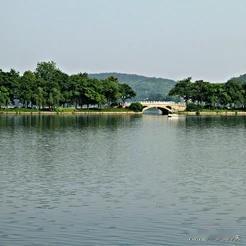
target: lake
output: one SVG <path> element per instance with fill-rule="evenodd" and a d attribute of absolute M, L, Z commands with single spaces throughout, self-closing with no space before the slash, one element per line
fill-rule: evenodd
<path fill-rule="evenodd" d="M 71 116 L 38 116 L 25 115 L 21 116 L 1 115 L 0 120 L 0 245 L 156 245 L 173 245 L 177 246 L 196 245 L 246 245 L 246 117 L 190 117 L 170 118 L 158 115 L 149 115 L 95 116 L 91 115 Z"/>

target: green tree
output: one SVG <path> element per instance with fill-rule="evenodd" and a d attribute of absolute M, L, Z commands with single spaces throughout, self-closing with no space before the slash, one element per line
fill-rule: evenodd
<path fill-rule="evenodd" d="M 193 86 L 191 80 L 193 78 L 189 77 L 183 80 L 178 81 L 174 88 L 170 90 L 169 95 L 170 96 L 178 96 L 184 99 L 187 104 L 188 100 L 192 99 L 192 92 Z"/>
<path fill-rule="evenodd" d="M 12 102 L 16 99 L 20 100 L 24 107 L 32 107 L 36 106 L 41 109 L 48 107 L 51 110 L 58 106 L 66 106 L 73 105 L 77 108 L 78 104 L 82 107 L 87 104 L 88 108 L 90 104 L 98 105 L 99 108 L 103 105 L 107 106 L 113 103 L 118 103 L 120 99 L 123 101 L 135 95 L 132 89 L 126 85 L 121 85 L 117 79 L 113 77 L 103 80 L 89 78 L 86 73 L 81 73 L 70 76 L 60 70 L 53 61 L 47 62 L 39 62 L 34 72 L 30 71 L 25 71 L 21 77 L 19 73 L 12 69 L 8 72 L 5 72 L 0 69 L 1 104 L 1 105 Z"/>
<path fill-rule="evenodd" d="M 3 86 L 0 86 L 0 108 L 3 106 L 7 106 L 10 101 L 9 93 L 8 89 Z"/>
<path fill-rule="evenodd" d="M 42 87 L 38 86 L 35 91 L 34 96 L 34 100 L 36 105 L 38 106 L 39 110 L 42 109 L 45 104 L 45 95 L 44 91 Z"/>
<path fill-rule="evenodd" d="M 23 103 L 25 107 L 28 107 L 29 104 L 35 103 L 34 92 L 37 85 L 37 82 L 35 74 L 31 71 L 26 71 L 20 79 L 20 81 L 18 89 L 18 93 L 17 93 L 19 100 Z"/>
<path fill-rule="evenodd" d="M 36 73 L 37 78 L 41 79 L 43 81 L 43 85 L 42 90 L 43 88 L 43 94 L 47 96 L 45 102 L 49 108 L 50 109 L 54 108 L 54 107 L 59 105 L 60 101 L 62 101 L 61 84 L 62 80 L 65 76 L 64 75 L 56 66 L 55 62 L 52 61 L 48 62 L 42 62 L 37 64 Z"/>
<path fill-rule="evenodd" d="M 229 80 L 225 85 L 226 92 L 228 95 L 230 100 L 228 100 L 228 102 L 231 106 L 232 107 L 242 107 L 244 104 L 244 94 L 243 85 L 239 82 L 235 80 Z"/>
<path fill-rule="evenodd" d="M 137 112 L 141 112 L 143 109 L 143 107 L 141 103 L 137 102 L 133 103 L 131 103 L 131 105 L 129 107 L 130 110 Z"/>
<path fill-rule="evenodd" d="M 117 102 L 120 98 L 121 94 L 120 93 L 120 89 L 118 81 L 118 79 L 112 76 L 103 81 L 103 94 L 105 97 L 109 106 L 110 105 L 113 103 L 117 103 Z"/>
<path fill-rule="evenodd" d="M 119 88 L 120 97 L 123 103 L 126 103 L 124 102 L 128 99 L 130 99 L 136 96 L 136 94 L 134 90 L 127 84 L 121 84 L 120 83 Z"/>
<path fill-rule="evenodd" d="M 201 105 L 202 104 L 207 102 L 208 101 L 209 89 L 209 83 L 202 80 L 197 80 L 199 81 L 195 81 L 195 83 L 193 83 L 191 87 L 190 96 L 193 102 L 196 102 Z"/>
<path fill-rule="evenodd" d="M 14 102 L 14 99 L 16 99 L 17 95 L 19 80 L 20 77 L 18 72 L 17 72 L 13 69 L 12 69 L 8 72 L 2 72 L 4 71 L 0 70 L 0 86 L 4 86 L 9 92 L 9 96 L 10 102 Z"/>

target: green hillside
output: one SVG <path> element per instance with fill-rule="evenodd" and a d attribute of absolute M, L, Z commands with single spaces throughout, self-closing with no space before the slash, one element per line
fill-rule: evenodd
<path fill-rule="evenodd" d="M 241 83 L 243 84 L 246 84 L 246 74 L 242 75 L 238 76 L 240 77 L 234 77 L 231 79 L 229 80 L 233 80 Z"/>
<path fill-rule="evenodd" d="M 159 78 L 151 77 L 147 77 L 139 75 L 132 74 L 114 73 L 100 73 L 96 74 L 89 74 L 89 76 L 95 78 L 100 79 L 104 79 L 110 76 L 113 76 L 118 78 L 118 79 L 121 83 L 125 83 L 129 85 L 134 89 L 137 94 L 136 100 L 166 100 L 167 98 L 168 92 L 169 92 L 171 88 L 173 88 L 176 83 L 174 80 Z"/>

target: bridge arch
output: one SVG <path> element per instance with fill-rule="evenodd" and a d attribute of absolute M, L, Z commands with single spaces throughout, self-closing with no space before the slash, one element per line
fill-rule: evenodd
<path fill-rule="evenodd" d="M 144 113 L 146 110 L 151 109 L 153 108 L 158 109 L 162 112 L 162 115 L 168 115 L 169 113 L 173 113 L 173 112 L 170 106 L 163 106 L 157 105 L 159 106 L 155 105 L 151 105 L 149 106 L 144 106 L 142 112 Z"/>
<path fill-rule="evenodd" d="M 183 111 L 186 109 L 186 105 L 183 103 L 178 103 L 170 101 L 139 101 L 138 104 L 139 102 L 142 106 L 143 107 L 142 112 L 143 113 L 147 110 L 153 108 L 155 108 L 161 110 L 162 114 L 165 115 L 171 114 L 175 112 L 178 112 Z"/>

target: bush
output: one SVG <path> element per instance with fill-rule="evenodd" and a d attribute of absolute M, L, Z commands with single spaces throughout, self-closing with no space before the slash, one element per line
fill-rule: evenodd
<path fill-rule="evenodd" d="M 143 109 L 143 107 L 141 103 L 135 102 L 137 103 L 131 103 L 131 106 L 130 104 L 129 109 L 135 112 L 141 112 Z"/>
<path fill-rule="evenodd" d="M 187 104 L 187 108 L 185 109 L 188 111 L 192 111 L 190 112 L 195 111 L 196 112 L 202 110 L 204 107 L 203 106 L 192 103 L 188 103 L 190 104 Z"/>

